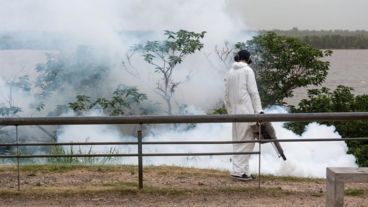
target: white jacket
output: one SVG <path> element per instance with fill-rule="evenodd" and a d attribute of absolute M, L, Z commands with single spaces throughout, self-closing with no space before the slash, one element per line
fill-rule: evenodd
<path fill-rule="evenodd" d="M 232 67 L 227 74 L 225 78 L 225 106 L 229 114 L 250 114 L 259 113 L 262 111 L 262 107 L 254 73 L 247 63 L 241 62 L 234 62 Z"/>

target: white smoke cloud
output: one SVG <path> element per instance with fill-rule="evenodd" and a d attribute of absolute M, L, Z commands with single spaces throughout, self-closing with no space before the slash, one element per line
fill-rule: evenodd
<path fill-rule="evenodd" d="M 124 72 L 121 67 L 121 59 L 129 47 L 141 41 L 140 37 L 121 34 L 121 31 L 141 30 L 143 31 L 156 31 L 148 36 L 150 40 L 162 40 L 162 30 L 172 30 L 185 29 L 198 32 L 203 31 L 208 31 L 204 40 L 205 46 L 202 51 L 184 60 L 183 64 L 178 67 L 174 76 L 175 80 L 183 81 L 176 93 L 175 103 L 193 105 L 203 111 L 210 109 L 223 97 L 223 77 L 226 67 L 219 71 L 217 67 L 221 64 L 214 54 L 214 46 L 226 40 L 233 42 L 248 40 L 249 36 L 238 32 L 247 29 L 240 19 L 235 18 L 226 11 L 227 1 L 198 0 L 157 0 L 153 1 L 145 0 L 77 0 L 72 2 L 59 0 L 22 0 L 12 1 L 0 0 L 0 24 L 3 31 L 15 31 L 55 32 L 62 35 L 66 44 L 62 50 L 74 51 L 76 45 L 86 45 L 99 51 L 100 56 L 105 58 L 112 66 L 109 76 L 109 81 L 105 82 L 107 88 L 112 88 L 121 83 L 138 87 L 142 91 L 148 94 L 151 100 L 161 100 L 155 94 L 153 89 L 159 77 L 153 73 L 152 68 L 137 57 L 135 63 L 141 75 L 141 79 L 136 79 Z M 262 172 L 277 175 L 286 175 L 324 177 L 325 167 L 330 166 L 355 166 L 353 156 L 346 154 L 346 146 L 345 142 L 321 143 L 306 143 L 282 143 L 288 161 L 284 162 L 276 156 L 270 144 L 262 145 Z M 173 140 L 177 141 L 204 140 L 231 140 L 231 124 L 199 124 L 192 128 L 151 128 L 144 140 L 151 141 Z M 122 134 L 120 128 L 109 126 L 66 126 L 58 129 L 58 141 L 62 142 L 73 141 L 130 141 L 135 139 Z M 168 164 L 204 168 L 213 168 L 225 170 L 229 170 L 231 165 L 229 156 L 185 157 L 145 158 L 145 164 Z M 207 146 L 148 146 L 144 147 L 145 152 L 200 152 L 232 151 L 232 145 L 209 145 Z M 311 124 L 300 138 L 340 137 L 332 127 L 321 126 L 316 124 Z M 279 139 L 300 137 L 282 127 L 282 123 L 274 123 Z M 56 103 L 51 100 L 45 105 L 56 104 L 65 104 L 63 100 L 70 100 L 75 94 L 71 92 L 58 97 Z M 128 152 L 136 154 L 136 147 L 126 146 L 118 148 L 120 153 Z M 258 157 L 253 156 L 251 163 L 251 172 L 257 172 Z M 136 164 L 136 158 L 122 158 L 119 162 Z M 95 152 L 106 152 L 110 147 L 93 147 Z M 1 68 L 2 74 L 10 72 L 14 68 Z M 22 101 L 25 108 L 29 100 L 17 99 Z M 6 87 L 0 87 L 0 93 L 2 89 L 7 91 Z"/>
<path fill-rule="evenodd" d="M 58 142 L 116 142 L 120 141 L 121 134 L 118 129 L 111 126 L 93 125 L 89 126 L 83 125 L 81 126 L 64 126 L 59 128 L 57 138 L 58 136 Z M 98 145 L 91 148 L 90 146 L 74 147 L 74 151 L 77 152 L 80 148 L 83 153 L 87 153 L 91 150 L 95 153 L 103 152 L 108 154 L 111 148 L 116 148 L 116 146 L 110 146 Z M 63 147 L 69 152 L 70 147 Z"/>
<path fill-rule="evenodd" d="M 226 1 L 222 0 L 214 2 L 210 0 L 177 0 L 173 1 L 167 0 L 157 0 L 155 1 L 145 0 L 76 0 L 72 2 L 73 3 L 60 0 L 52 0 L 48 1 L 38 0 L 18 0 L 12 1 L 0 0 L 2 6 L 0 9 L 1 21 L 3 30 L 49 31 L 69 31 L 73 32 L 90 31 L 96 31 L 103 29 L 99 34 L 106 32 L 122 30 L 159 30 L 174 29 L 172 30 L 185 29 L 199 31 L 205 30 L 228 31 L 234 30 L 234 25 L 243 26 L 241 20 L 231 19 L 228 14 Z"/>
<path fill-rule="evenodd" d="M 326 167 L 356 167 L 354 155 L 347 155 L 347 147 L 344 141 L 338 142 L 281 142 L 287 161 L 278 158 L 274 149 L 270 143 L 262 145 L 262 151 L 261 162 L 262 174 L 268 174 L 282 176 L 315 177 L 325 177 L 325 173 Z M 194 126 L 180 125 L 180 127 L 154 127 L 148 130 L 145 135 L 143 141 L 149 142 L 166 141 L 231 141 L 231 123 L 225 123 L 223 124 L 198 124 Z M 58 140 L 61 142 L 68 141 L 78 142 L 90 141 L 136 141 L 136 139 L 130 136 L 126 137 L 122 136 L 115 128 L 104 126 L 66 126 L 59 130 Z M 171 165 L 187 167 L 207 168 L 231 171 L 231 156 L 191 156 L 187 157 L 144 157 L 144 165 Z M 211 145 L 145 145 L 143 149 L 143 153 L 173 153 L 232 152 L 232 145 Z M 296 139 L 319 138 L 341 138 L 333 126 L 331 127 L 314 123 L 309 124 L 306 128 L 305 132 L 300 136 L 295 134 L 291 131 L 284 128 L 282 123 L 273 123 L 277 135 L 279 139 Z M 250 169 L 252 173 L 258 173 L 258 155 L 253 155 L 250 161 Z M 120 153 L 137 153 L 137 148 L 134 146 L 122 146 L 117 148 Z M 116 163 L 133 164 L 137 164 L 137 158 L 122 158 Z M 109 148 L 93 148 L 92 152 L 107 153 Z M 269 113 L 287 113 L 284 109 L 279 109 L 267 112 Z M 254 151 L 258 151 L 257 144 Z M 85 150 L 89 150 L 88 146 Z"/>
<path fill-rule="evenodd" d="M 10 108 L 13 107 L 18 107 L 22 110 L 17 114 L 22 115 L 27 115 L 31 114 L 31 110 L 30 112 L 29 107 L 30 102 L 34 101 L 32 96 L 31 96 L 29 92 L 23 90 L 11 84 L 11 83 L 15 81 L 15 78 L 11 79 L 12 80 L 6 79 L 4 79 L 4 78 L 0 76 L 0 107 Z"/>
<path fill-rule="evenodd" d="M 8 102 L 9 100 L 8 93 L 9 95 L 9 90 L 5 81 L 1 78 L 0 79 L 0 103 Z"/>
<path fill-rule="evenodd" d="M 314 177 L 325 177 L 326 167 L 356 167 L 355 156 L 347 154 L 348 149 L 346 144 L 343 140 L 338 142 L 280 142 L 283 148 L 287 159 L 285 162 L 278 158 L 271 144 L 266 144 L 262 145 L 262 172 L 266 174 L 289 176 Z M 320 125 L 316 123 L 311 123 L 306 126 L 305 130 L 301 136 L 297 135 L 291 131 L 284 128 L 283 126 L 284 122 L 275 122 L 273 125 L 275 129 L 277 137 L 280 139 L 298 139 L 325 138 L 330 139 L 342 137 L 335 131 L 335 127 L 333 126 Z M 268 113 L 286 113 L 285 109 L 276 107 L 268 111 Z M 258 160 L 254 156 L 251 162 L 251 166 L 258 166 Z M 253 168 L 253 173 L 257 170 Z"/>
<path fill-rule="evenodd" d="M 209 0 L 198 1 L 194 0 L 159 0 L 155 1 L 143 0 L 78 0 L 71 2 L 60 0 L 52 0 L 48 1 L 34 0 L 1 1 L 1 6 L 0 11 L 0 23 L 3 31 L 17 31 L 50 32 L 62 35 L 65 43 L 61 49 L 72 53 L 77 45 L 86 45 L 93 48 L 100 53 L 110 62 L 111 70 L 109 75 L 110 81 L 106 81 L 107 88 L 113 88 L 117 85 L 123 83 L 127 85 L 137 86 L 140 90 L 148 94 L 151 100 L 162 102 L 161 98 L 154 91 L 157 82 L 161 77 L 154 73 L 152 66 L 145 63 L 140 56 L 134 59 L 134 63 L 140 72 L 141 76 L 138 80 L 122 70 L 121 61 L 128 48 L 142 41 L 139 37 L 125 34 L 121 31 L 155 31 L 149 35 L 149 40 L 159 40 L 163 38 L 163 30 L 175 30 L 184 29 L 197 32 L 208 31 L 204 40 L 205 46 L 202 51 L 185 59 L 183 64 L 178 67 L 174 75 L 175 81 L 184 82 L 178 87 L 174 102 L 181 104 L 195 105 L 205 110 L 212 108 L 223 95 L 223 75 L 227 68 L 223 68 L 220 74 L 217 68 L 220 64 L 214 53 L 214 46 L 228 40 L 234 42 L 247 40 L 251 37 L 238 32 L 247 29 L 240 18 L 234 18 L 228 13 L 226 0 L 213 1 Z M 62 102 L 59 97 L 57 103 L 49 103 L 54 105 Z M 1 70 L 13 70 L 5 68 Z M 70 92 L 70 96 L 75 94 Z M 71 100 L 66 97 L 66 101 Z"/>

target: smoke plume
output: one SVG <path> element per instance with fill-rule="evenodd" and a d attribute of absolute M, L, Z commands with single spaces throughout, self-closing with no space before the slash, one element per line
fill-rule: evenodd
<path fill-rule="evenodd" d="M 263 144 L 261 148 L 262 149 L 261 162 L 262 174 L 267 174 L 285 176 L 312 177 L 325 177 L 325 173 L 326 167 L 356 167 L 354 155 L 347 155 L 347 144 L 343 141 L 338 142 L 280 142 L 288 161 L 284 161 L 278 157 L 271 143 Z M 230 122 L 222 124 L 198 124 L 194 126 L 190 126 L 155 128 L 147 130 L 143 140 L 147 142 L 170 141 L 231 141 L 232 133 Z M 118 130 L 111 127 L 101 126 L 67 126 L 62 128 L 59 132 L 58 140 L 62 142 L 67 141 L 82 142 L 87 140 L 92 141 L 134 141 L 135 138 L 118 134 Z M 207 168 L 231 171 L 231 156 L 188 156 L 184 157 L 144 157 L 144 165 L 169 165 L 200 168 Z M 337 138 L 342 138 L 335 130 L 333 126 L 320 125 L 316 123 L 312 123 L 307 126 L 304 133 L 300 136 L 295 134 L 291 131 L 284 128 L 283 123 L 273 123 L 278 139 L 285 139 Z M 232 152 L 232 145 L 145 145 L 143 149 L 143 153 L 171 153 Z M 250 161 L 250 169 L 252 173 L 258 173 L 258 155 L 253 155 Z M 120 153 L 137 153 L 137 148 L 134 146 L 123 146 L 119 147 L 113 146 L 118 149 Z M 117 162 L 127 164 L 137 164 L 137 158 L 122 158 Z M 276 107 L 265 112 L 269 113 L 287 113 L 283 108 Z M 106 153 L 108 148 L 93 148 L 92 152 Z M 258 151 L 257 145 L 253 151 Z M 85 151 L 89 150 L 88 146 Z"/>
<path fill-rule="evenodd" d="M 82 46 L 90 48 L 96 54 L 87 57 L 95 59 L 98 65 L 102 57 L 109 69 L 108 74 L 101 81 L 108 90 L 120 84 L 135 86 L 148 95 L 151 100 L 161 102 L 161 98 L 155 92 L 156 83 L 161 77 L 154 72 L 154 68 L 144 62 L 142 57 L 138 54 L 134 57 L 135 70 L 139 72 L 140 78 L 133 77 L 122 68 L 122 62 L 130 47 L 148 40 L 161 40 L 163 36 L 163 30 L 170 30 L 175 31 L 182 29 L 198 32 L 207 31 L 204 41 L 205 48 L 200 52 L 187 58 L 175 71 L 174 80 L 182 83 L 178 88 L 175 96 L 176 108 L 181 104 L 194 105 L 205 110 L 212 108 L 223 97 L 223 76 L 227 68 L 219 61 L 214 52 L 215 45 L 221 45 L 226 41 L 236 42 L 249 40 L 250 35 L 242 33 L 246 27 L 239 18 L 232 18 L 227 9 L 227 2 L 223 0 L 214 2 L 209 0 L 197 1 L 193 0 L 183 1 L 160 0 L 156 1 L 138 0 L 123 1 L 113 0 L 104 1 L 100 0 L 77 0 L 72 3 L 59 0 L 46 1 L 39 0 L 19 1 L 3 1 L 0 10 L 0 22 L 3 31 L 9 32 L 8 36 L 14 36 L 23 40 L 25 47 L 35 47 L 27 45 L 27 40 L 38 41 L 40 46 L 50 50 L 45 53 L 61 54 L 74 57 L 77 50 Z M 64 97 L 56 96 L 50 97 L 48 105 L 57 105 L 61 103 L 70 101 L 76 94 L 71 91 L 63 91 Z M 9 72 L 15 68 L 2 68 L 2 71 Z"/>
<path fill-rule="evenodd" d="M 137 54 L 134 58 L 134 68 L 139 75 L 134 77 L 122 67 L 122 62 L 130 47 L 148 40 L 163 40 L 163 30 L 176 30 L 183 29 L 198 32 L 207 31 L 204 41 L 205 47 L 199 52 L 187 58 L 175 69 L 174 80 L 181 82 L 174 97 L 177 109 L 181 105 L 197 108 L 197 111 L 209 111 L 223 98 L 223 78 L 227 68 L 216 56 L 214 49 L 216 45 L 221 45 L 226 41 L 235 42 L 248 40 L 252 35 L 243 33 L 246 27 L 240 18 L 236 18 L 227 11 L 227 0 L 176 0 L 151 0 L 77 0 L 73 1 L 55 0 L 46 1 L 40 0 L 20 0 L 14 1 L 0 0 L 0 15 L 1 35 L 15 41 L 14 45 L 1 45 L 10 51 L 1 51 L 0 58 L 10 52 L 9 59 L 35 52 L 40 64 L 45 64 L 45 54 L 66 56 L 66 63 L 78 67 L 85 59 L 90 66 L 83 69 L 75 67 L 71 76 L 62 76 L 66 80 L 60 80 L 63 85 L 45 100 L 44 110 L 38 113 L 29 107 L 34 101 L 33 96 L 41 91 L 36 89 L 39 73 L 32 68 L 25 67 L 26 71 L 21 68 L 30 63 L 18 61 L 5 67 L 0 65 L 1 77 L 9 77 L 10 71 L 19 71 L 15 76 L 30 74 L 32 87 L 29 95 L 15 94 L 14 103 L 23 108 L 22 116 L 46 116 L 58 105 L 66 104 L 74 99 L 79 85 L 85 81 L 86 75 L 96 71 L 96 65 L 105 69 L 103 73 L 98 73 L 92 85 L 91 96 L 110 96 L 112 89 L 121 84 L 135 86 L 142 92 L 146 93 L 152 102 L 163 102 L 154 90 L 156 83 L 161 77 L 154 73 L 153 67 L 145 63 L 142 57 Z M 326 166 L 355 166 L 353 157 L 346 154 L 347 148 L 344 142 L 332 143 L 281 143 L 289 160 L 285 162 L 277 158 L 269 143 L 262 147 L 262 172 L 277 175 L 286 175 L 323 177 Z M 168 127 L 152 127 L 145 130 L 145 141 L 168 141 L 231 140 L 231 124 L 199 124 L 194 126 Z M 79 141 L 131 141 L 136 139 L 115 126 L 64 126 L 56 130 L 58 142 Z M 157 165 L 164 164 L 229 170 L 231 166 L 231 156 L 210 157 L 182 157 L 148 158 L 144 159 L 146 165 Z M 281 123 L 275 123 L 276 132 L 280 139 L 289 138 L 340 137 L 333 128 L 314 124 L 309 125 L 304 134 L 300 137 L 283 128 Z M 209 145 L 207 146 L 145 146 L 144 152 L 232 152 L 232 146 Z M 0 77 L 1 102 L 6 101 L 8 88 Z M 136 154 L 136 146 L 122 146 L 117 148 L 120 153 L 128 152 Z M 118 163 L 136 164 L 136 158 L 121 158 Z M 251 161 L 252 172 L 256 172 L 258 160 L 255 156 Z M 87 48 L 89 55 L 78 57 L 80 48 Z M 106 147 L 93 147 L 93 152 L 106 152 Z M 30 49 L 25 53 L 20 53 L 17 49 Z"/>

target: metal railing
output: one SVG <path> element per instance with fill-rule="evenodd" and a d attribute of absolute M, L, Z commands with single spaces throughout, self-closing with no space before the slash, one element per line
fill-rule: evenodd
<path fill-rule="evenodd" d="M 20 159 L 29 158 L 44 158 L 67 157 L 138 157 L 138 185 L 139 189 L 143 189 L 143 157 L 154 156 L 197 156 L 220 155 L 230 155 L 253 154 L 259 156 L 258 174 L 261 175 L 261 144 L 267 142 L 305 142 L 338 141 L 352 140 L 359 141 L 368 140 L 368 138 L 350 138 L 328 139 L 324 138 L 314 139 L 289 139 L 269 140 L 265 141 L 260 139 L 243 141 L 191 141 L 183 142 L 179 141 L 143 142 L 143 133 L 142 128 L 143 124 L 167 124 L 190 123 L 218 123 L 241 122 L 274 122 L 297 121 L 309 122 L 312 121 L 341 121 L 368 120 L 368 112 L 346 112 L 342 113 L 306 113 L 284 114 L 265 114 L 243 115 L 195 115 L 173 116 L 132 116 L 110 117 L 4 117 L 0 118 L 0 126 L 15 126 L 16 143 L 0 143 L 0 147 L 16 147 L 16 155 L 0 155 L 0 159 L 7 158 L 17 158 L 18 186 L 18 190 L 20 190 Z M 19 143 L 18 126 L 41 125 L 105 125 L 107 124 L 111 125 L 132 124 L 139 124 L 139 128 L 137 132 L 137 142 L 80 142 L 58 143 Z M 66 145 L 70 146 L 81 145 L 138 145 L 137 153 L 117 154 L 58 154 L 60 155 L 50 154 L 20 155 L 19 151 L 19 147 L 24 146 L 64 146 Z M 164 145 L 209 144 L 239 144 L 242 143 L 258 143 L 258 151 L 248 152 L 233 152 L 179 153 L 143 153 L 143 145 Z M 257 183 L 260 188 L 260 175 Z"/>

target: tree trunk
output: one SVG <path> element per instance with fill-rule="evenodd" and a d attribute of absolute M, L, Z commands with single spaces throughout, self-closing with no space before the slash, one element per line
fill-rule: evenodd
<path fill-rule="evenodd" d="M 168 110 L 168 115 L 172 115 L 172 108 L 171 101 L 171 97 L 167 96 L 166 96 L 165 100 L 167 104 Z"/>

